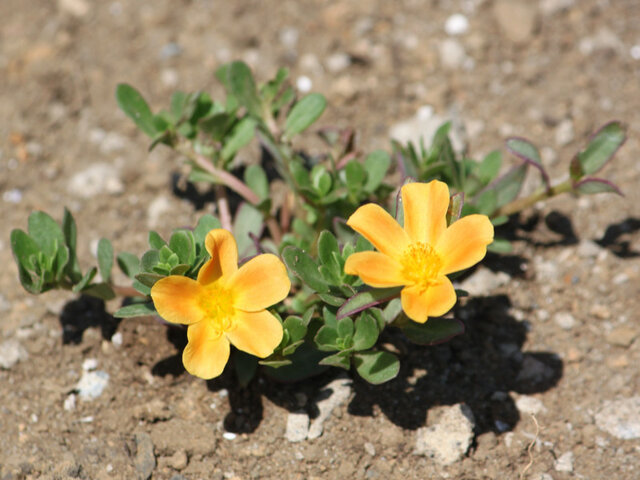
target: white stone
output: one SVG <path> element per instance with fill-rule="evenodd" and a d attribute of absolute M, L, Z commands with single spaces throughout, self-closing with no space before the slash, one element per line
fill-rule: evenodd
<path fill-rule="evenodd" d="M 223 434 L 223 438 L 230 441 L 234 440 L 237 436 L 237 434 L 232 432 L 224 432 Z"/>
<path fill-rule="evenodd" d="M 555 461 L 554 465 L 554 469 L 559 472 L 573 472 L 573 466 L 574 456 L 573 452 L 570 451 L 563 454 Z"/>
<path fill-rule="evenodd" d="M 293 27 L 285 27 L 280 31 L 279 38 L 282 45 L 290 49 L 294 49 L 297 45 L 299 37 L 299 32 L 297 28 Z"/>
<path fill-rule="evenodd" d="M 307 438 L 309 431 L 309 416 L 305 413 L 289 413 L 287 419 L 285 438 L 290 442 L 299 442 L 304 440 Z"/>
<path fill-rule="evenodd" d="M 521 395 L 516 401 L 516 406 L 519 411 L 526 414 L 535 415 L 547 411 L 542 401 L 537 398 L 525 395 Z"/>
<path fill-rule="evenodd" d="M 565 330 L 570 330 L 575 326 L 576 322 L 575 318 L 570 313 L 566 312 L 559 312 L 554 315 L 554 320 L 558 326 Z"/>
<path fill-rule="evenodd" d="M 312 88 L 313 84 L 312 85 L 312 80 L 307 76 L 301 75 L 303 76 L 298 77 L 296 81 L 296 86 L 299 91 L 303 93 L 305 93 L 309 92 Z"/>
<path fill-rule="evenodd" d="M 113 165 L 105 163 L 96 163 L 72 176 L 68 184 L 68 189 L 71 194 L 84 198 L 91 198 L 99 194 L 106 193 L 113 195 L 121 194 L 124 190 L 124 186 L 119 176 L 119 172 Z"/>
<path fill-rule="evenodd" d="M 640 60 L 640 44 L 636 44 L 638 45 L 633 45 L 630 49 L 630 53 L 631 57 L 635 60 Z"/>
<path fill-rule="evenodd" d="M 574 6 L 576 0 L 541 0 L 540 5 L 540 10 L 543 15 L 547 16 L 552 15 L 560 11 L 568 9 Z"/>
<path fill-rule="evenodd" d="M 64 410 L 67 411 L 71 411 L 75 409 L 76 405 L 76 396 L 74 393 L 70 393 L 65 399 L 63 405 Z"/>
<path fill-rule="evenodd" d="M 445 23 L 445 32 L 449 35 L 455 36 L 464 34 L 468 31 L 469 27 L 469 22 L 466 16 L 462 14 L 457 13 L 452 15 L 448 17 Z"/>
<path fill-rule="evenodd" d="M 21 202 L 23 197 L 22 190 L 16 188 L 5 191 L 2 196 L 4 202 L 13 204 L 17 204 Z"/>
<path fill-rule="evenodd" d="M 312 439 L 318 438 L 322 434 L 324 422 L 329 418 L 333 410 L 346 402 L 349 398 L 352 391 L 351 380 L 346 378 L 338 378 L 329 383 L 323 390 L 325 393 L 328 389 L 332 392 L 328 397 L 318 401 L 316 404 L 319 414 L 314 420 L 309 429 L 307 438 Z"/>
<path fill-rule="evenodd" d="M 81 400 L 92 400 L 98 398 L 102 393 L 106 387 L 109 381 L 109 374 L 103 371 L 85 371 L 82 376 L 76 387 L 78 391 Z"/>
<path fill-rule="evenodd" d="M 599 411 L 595 414 L 595 422 L 598 428 L 607 432 L 614 437 L 627 440 L 640 438 L 640 396 L 612 401 L 607 401 Z"/>
<path fill-rule="evenodd" d="M 121 332 L 117 332 L 111 337 L 111 341 L 115 347 L 118 347 L 122 346 L 123 339 L 122 334 Z"/>
<path fill-rule="evenodd" d="M 166 196 L 162 195 L 155 198 L 149 205 L 147 209 L 147 224 L 149 228 L 155 228 L 160 225 L 166 213 L 170 210 L 171 204 L 169 200 Z"/>
<path fill-rule="evenodd" d="M 461 283 L 460 284 L 460 288 L 466 291 L 472 296 L 485 296 L 489 295 L 499 288 L 509 283 L 511 278 L 506 272 L 494 272 L 488 269 L 489 268 L 480 267 L 470 276 Z"/>
<path fill-rule="evenodd" d="M 594 258 L 598 256 L 603 249 L 596 243 L 590 240 L 581 240 L 577 248 L 576 253 L 582 258 Z"/>
<path fill-rule="evenodd" d="M 66 13 L 70 14 L 76 17 L 82 17 L 86 15 L 89 11 L 89 5 L 86 0 L 58 0 L 58 8 L 62 11 Z"/>
<path fill-rule="evenodd" d="M 443 407 L 444 411 L 437 424 L 429 427 L 422 427 L 417 432 L 414 454 L 426 456 L 432 458 L 441 465 L 449 465 L 459 460 L 468 451 L 474 436 L 473 432 L 475 424 L 474 416 L 469 407 L 463 404 L 459 404 L 449 407 Z"/>
<path fill-rule="evenodd" d="M 82 368 L 83 371 L 92 371 L 97 369 L 98 364 L 98 360 L 94 358 L 88 358 L 83 361 Z"/>
<path fill-rule="evenodd" d="M 338 52 L 331 55 L 327 58 L 325 63 L 328 70 L 333 73 L 337 73 L 341 72 L 347 68 L 351 65 L 351 57 L 347 54 L 343 52 Z"/>
<path fill-rule="evenodd" d="M 9 370 L 8 369 L 12 368 L 15 364 L 28 358 L 28 353 L 16 339 L 10 339 L 0 343 L 0 368 Z"/>
<path fill-rule="evenodd" d="M 557 125 L 554 132 L 556 144 L 561 147 L 567 145 L 573 141 L 574 137 L 574 129 L 573 122 L 569 119 L 564 119 Z"/>
<path fill-rule="evenodd" d="M 451 38 L 444 38 L 439 44 L 439 56 L 441 65 L 446 69 L 455 70 L 462 68 L 465 64 L 467 57 L 466 52 L 463 46 L 458 40 Z"/>

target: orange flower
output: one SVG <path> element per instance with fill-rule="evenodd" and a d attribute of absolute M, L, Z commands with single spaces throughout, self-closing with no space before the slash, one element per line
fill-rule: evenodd
<path fill-rule="evenodd" d="M 169 322 L 188 325 L 187 335 L 188 343 L 183 353 L 183 363 L 188 373 L 208 380 L 221 374 L 230 356 L 230 343 L 241 350 L 261 358 L 269 356 L 281 341 L 283 334 L 282 324 L 266 308 L 286 298 L 290 289 L 290 282 L 284 265 L 278 257 L 272 254 L 262 254 L 255 257 L 239 268 L 237 245 L 231 233 L 223 229 L 209 231 L 205 241 L 206 248 L 211 258 L 199 271 L 197 281 L 183 276 L 168 276 L 155 283 L 151 290 L 151 296 L 158 314 Z"/>
<path fill-rule="evenodd" d="M 347 274 L 359 276 L 367 285 L 378 288 L 405 286 L 401 292 L 402 307 L 407 316 L 416 322 L 423 323 L 429 318 L 443 315 L 452 308 L 456 301 L 454 286 L 445 275 L 471 267 L 485 257 L 487 245 L 493 241 L 493 226 L 486 215 L 471 215 L 464 217 L 447 227 L 446 214 L 449 203 L 449 192 L 447 184 L 435 180 L 428 183 L 413 183 L 403 186 L 401 191 L 404 214 L 404 229 L 399 225 L 391 215 L 377 204 L 367 204 L 357 209 L 347 222 L 349 226 L 366 238 L 377 248 L 378 252 L 371 251 L 354 253 L 347 258 L 344 269 Z"/>

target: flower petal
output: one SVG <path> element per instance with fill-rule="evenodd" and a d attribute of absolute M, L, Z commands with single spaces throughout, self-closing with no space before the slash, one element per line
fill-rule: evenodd
<path fill-rule="evenodd" d="M 373 287 L 380 288 L 403 285 L 406 283 L 401 272 L 401 265 L 395 260 L 387 255 L 377 252 L 368 251 L 353 253 L 347 258 L 344 269 L 346 274 L 359 276 L 364 283 Z"/>
<path fill-rule="evenodd" d="M 187 277 L 174 275 L 163 278 L 156 282 L 151 289 L 151 296 L 155 307 L 158 313 L 162 318 L 171 323 L 190 324 L 198 322 L 204 317 L 205 313 L 200 306 L 199 300 L 204 293 L 203 287 L 196 281 Z"/>
<path fill-rule="evenodd" d="M 435 317 L 443 315 L 449 311 L 455 304 L 456 300 L 456 295 L 455 290 L 450 280 L 446 277 L 441 277 L 439 284 L 428 287 L 425 291 L 421 286 L 414 285 L 404 288 L 401 292 L 401 302 L 403 310 L 409 318 L 419 323 L 424 323 L 430 317 Z"/>
<path fill-rule="evenodd" d="M 462 218 L 450 225 L 438 240 L 435 247 L 443 262 L 442 272 L 444 275 L 466 269 L 479 262 L 486 255 L 487 245 L 493 241 L 494 231 L 493 226 L 487 216 L 474 214 Z"/>
<path fill-rule="evenodd" d="M 424 242 L 433 245 L 446 229 L 446 214 L 449 203 L 449 190 L 446 183 L 434 180 L 429 183 L 412 183 L 404 185 L 401 190 L 404 213 L 404 228 L 413 242 Z"/>
<path fill-rule="evenodd" d="M 228 288 L 232 292 L 235 307 L 245 311 L 260 311 L 286 298 L 291 288 L 291 284 L 284 264 L 278 257 L 272 254 L 262 254 L 253 258 L 246 263 L 229 279 Z"/>
<path fill-rule="evenodd" d="M 348 225 L 367 239 L 381 252 L 394 258 L 399 259 L 409 244 L 410 240 L 407 234 L 390 214 L 377 204 L 369 203 L 358 208 L 350 217 L 347 222 Z"/>
<path fill-rule="evenodd" d="M 210 260 L 203 265 L 198 274 L 198 281 L 204 285 L 216 281 L 222 276 L 227 276 L 232 274 L 237 270 L 238 256 L 237 244 L 231 233 L 224 229 L 215 229 L 208 233 L 205 240 L 205 246 L 211 258 Z"/>
<path fill-rule="evenodd" d="M 230 352 L 230 347 L 228 339 L 223 335 L 212 327 L 210 322 L 205 320 L 189 326 L 187 333 L 188 339 L 188 343 L 182 355 L 184 367 L 192 375 L 205 379 L 210 379 L 219 376 L 222 372 L 229 358 Z"/>
<path fill-rule="evenodd" d="M 229 331 L 225 332 L 226 336 L 235 347 L 249 354 L 263 358 L 269 356 L 280 343 L 283 336 L 283 327 L 276 317 L 269 312 L 264 310 L 257 312 L 245 312 L 237 310 L 234 319 L 234 327 Z"/>

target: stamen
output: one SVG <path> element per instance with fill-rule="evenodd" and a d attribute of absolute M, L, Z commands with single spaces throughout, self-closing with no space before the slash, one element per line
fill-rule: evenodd
<path fill-rule="evenodd" d="M 221 333 L 229 331 L 233 328 L 233 319 L 234 309 L 230 292 L 214 282 L 206 287 L 200 300 L 200 305 L 206 313 L 206 317 L 204 321 L 210 322 L 214 329 Z"/>
<path fill-rule="evenodd" d="M 442 260 L 432 246 L 423 242 L 418 242 L 410 245 L 404 253 L 401 262 L 403 267 L 402 272 L 406 279 L 417 285 L 421 286 L 425 289 L 438 283 L 437 278 L 439 277 L 442 266 Z"/>

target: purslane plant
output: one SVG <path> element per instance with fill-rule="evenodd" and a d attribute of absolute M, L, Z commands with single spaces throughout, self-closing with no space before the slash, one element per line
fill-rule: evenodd
<path fill-rule="evenodd" d="M 316 131 L 328 148 L 314 157 L 294 149 L 293 141 L 317 121 L 327 103 L 319 93 L 299 98 L 287 83 L 288 71 L 281 69 L 273 80 L 258 86 L 246 64 L 238 61 L 219 68 L 217 76 L 227 90 L 227 98 L 218 102 L 205 93 L 174 93 L 169 110 L 153 114 L 145 99 L 132 86 L 118 85 L 116 96 L 119 106 L 151 140 L 150 149 L 164 144 L 187 160 L 190 181 L 210 183 L 216 196 L 216 212 L 204 215 L 193 229 L 176 229 L 167 241 L 153 231 L 148 234 L 149 250 L 140 257 L 124 251 L 116 256 L 108 239 L 99 240 L 96 266 L 83 273 L 76 255 L 76 223 L 66 208 L 60 225 L 44 212 L 31 213 L 27 231 L 12 230 L 11 243 L 21 283 L 28 292 L 36 294 L 53 289 L 65 289 L 102 298 L 127 297 L 131 300 L 114 314 L 122 319 L 157 314 L 169 322 L 187 325 L 187 346 L 182 354 L 186 370 L 200 378 L 218 377 L 231 357 L 241 383 L 249 382 L 260 364 L 268 375 L 285 380 L 299 380 L 331 366 L 352 369 L 374 385 L 394 378 L 399 370 L 399 359 L 378 340 L 386 328 L 398 328 L 413 342 L 427 346 L 442 342 L 465 331 L 462 322 L 448 315 L 458 296 L 449 276 L 479 262 L 488 250 L 507 252 L 510 243 L 494 236 L 493 226 L 506 222 L 509 216 L 557 194 L 621 193 L 614 184 L 594 175 L 612 158 L 627 136 L 620 122 L 607 123 L 570 162 L 568 179 L 554 183 L 543 167 L 537 147 L 520 137 L 507 138 L 506 149 L 519 161 L 514 167 L 503 169 L 501 152 L 496 151 L 477 161 L 453 151 L 446 123 L 437 131 L 430 146 L 392 143 L 391 153 L 380 150 L 365 154 L 356 147 L 353 131 L 325 128 Z M 530 166 L 539 173 L 540 185 L 530 196 L 518 197 Z M 263 148 L 261 158 L 243 162 L 237 152 L 254 140 Z M 114 261 L 131 280 L 131 285 L 114 285 L 111 273 Z M 238 208 L 231 208 L 230 194 L 242 198 Z"/>

